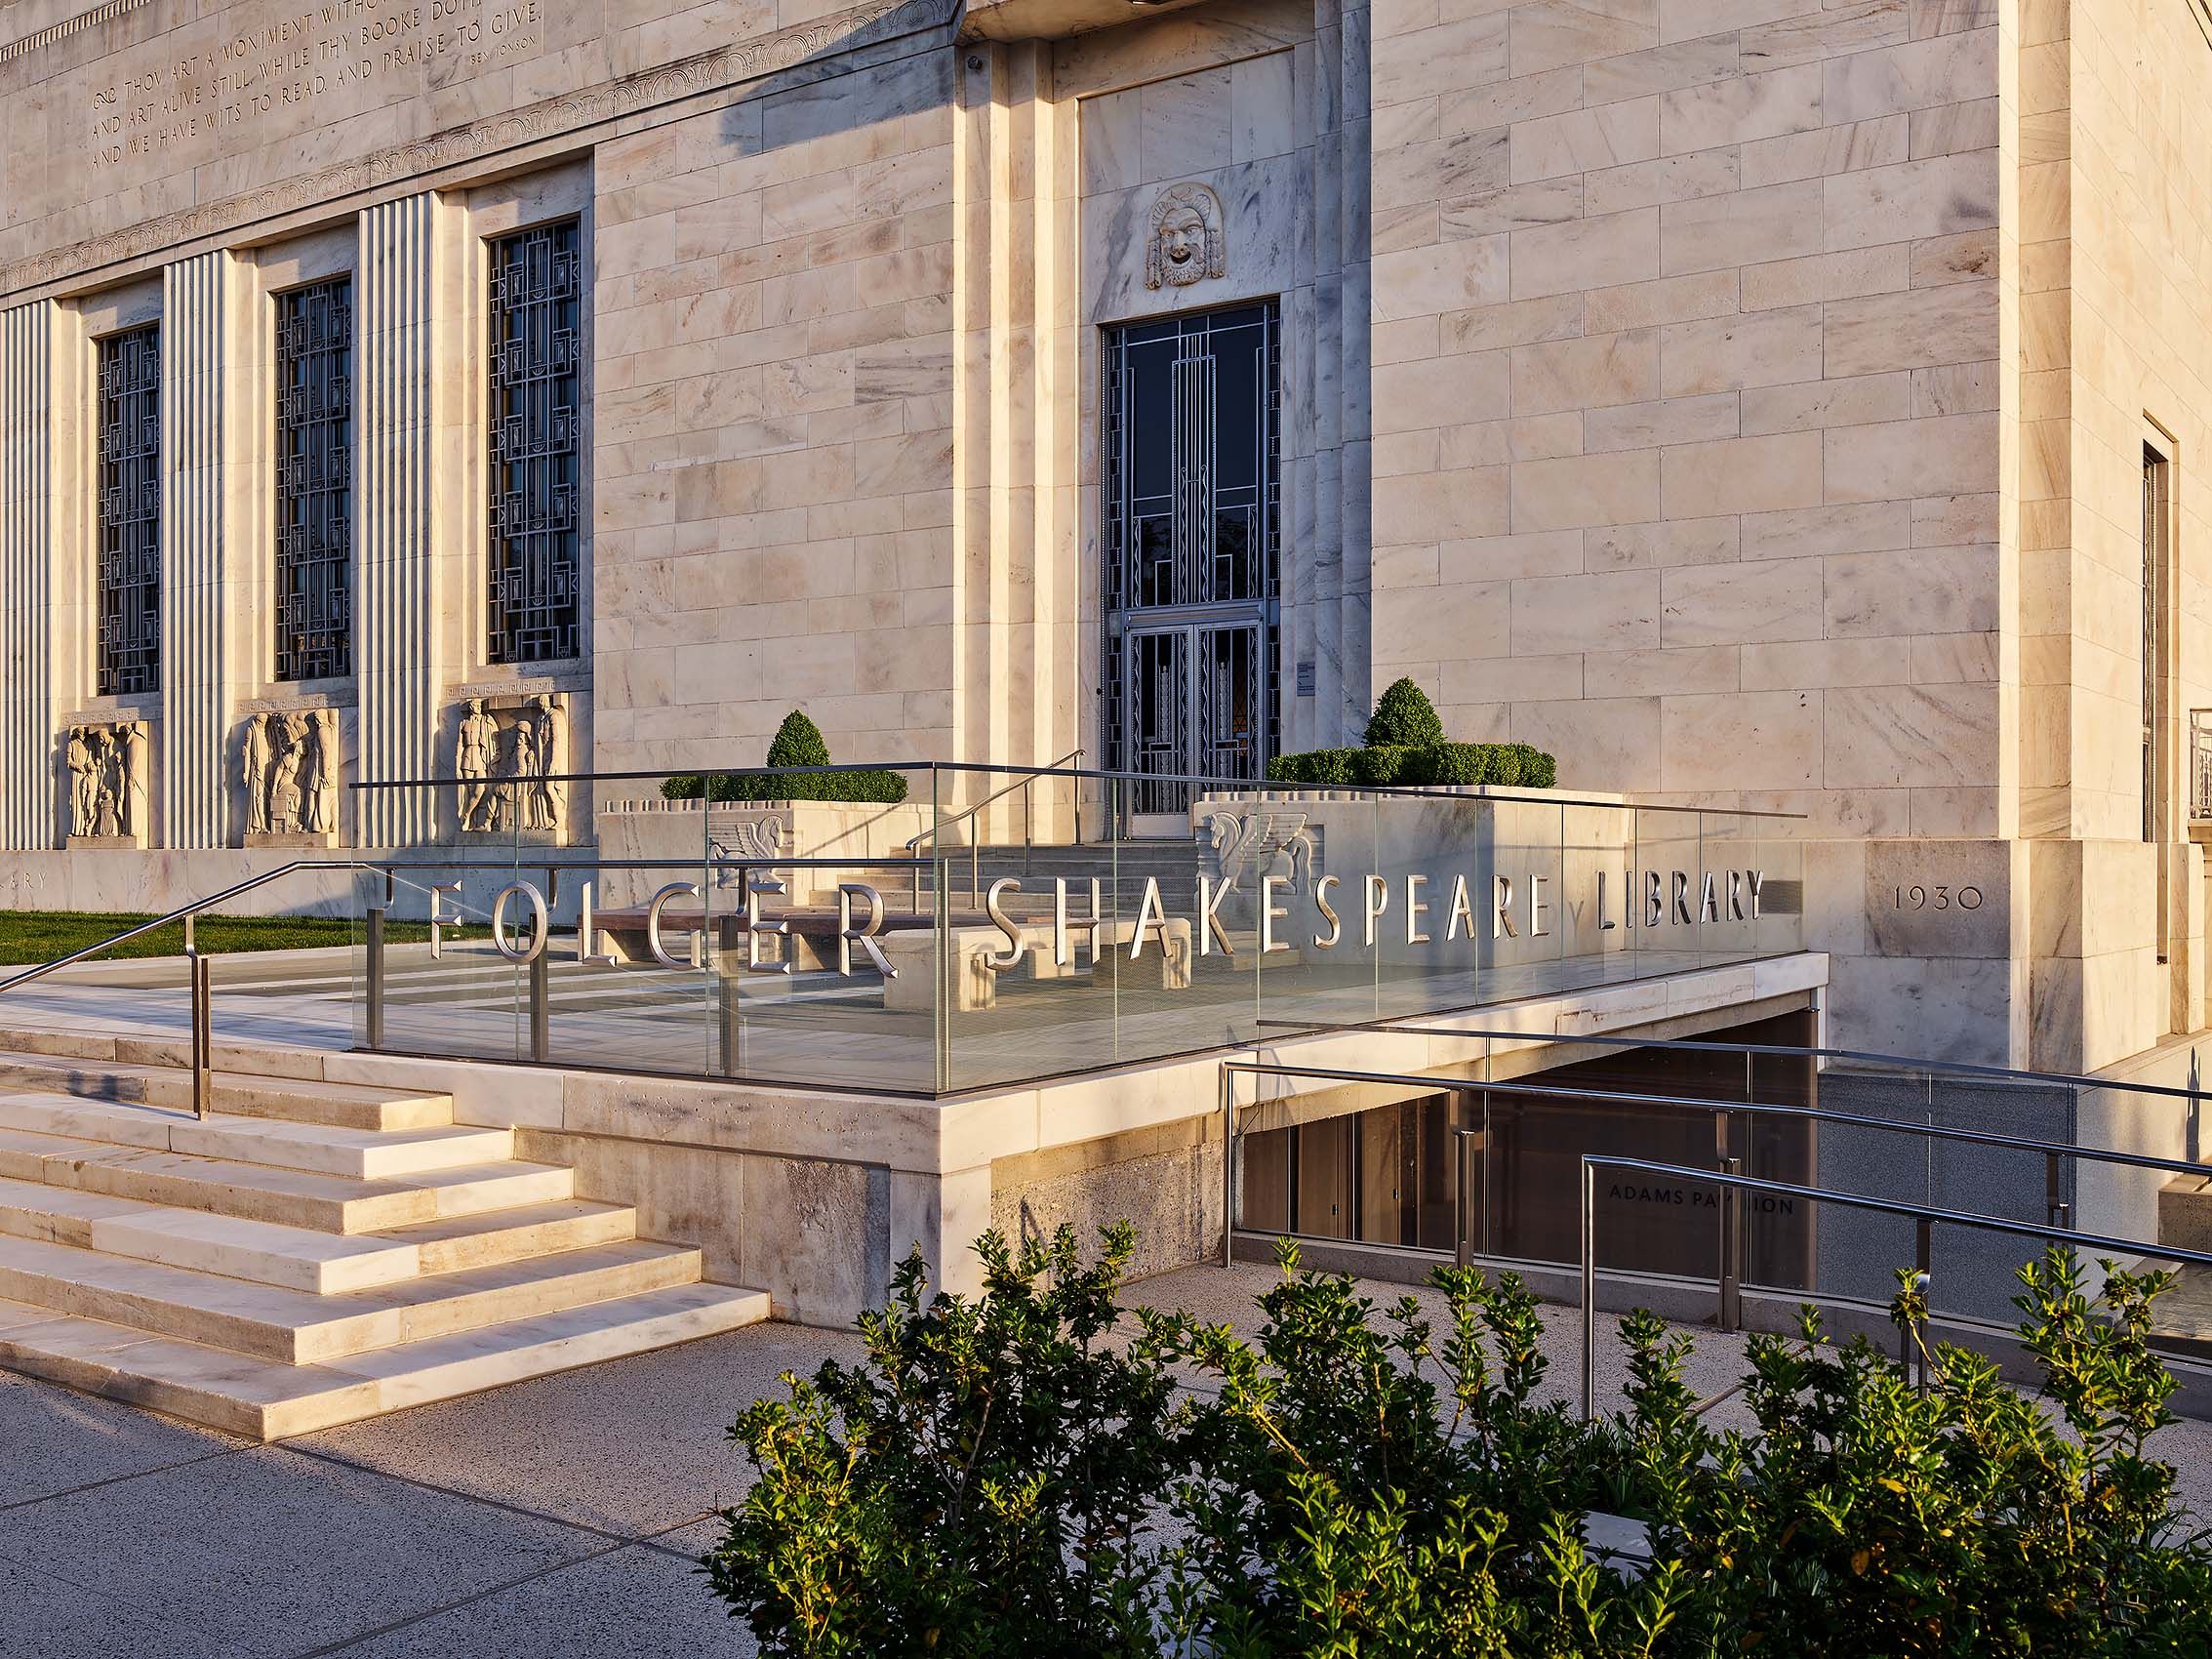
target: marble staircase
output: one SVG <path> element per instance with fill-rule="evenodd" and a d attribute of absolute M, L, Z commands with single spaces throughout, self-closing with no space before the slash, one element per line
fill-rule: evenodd
<path fill-rule="evenodd" d="M 517 1160 L 510 1129 L 458 1125 L 444 1094 L 265 1074 L 248 1050 L 219 1051 L 209 1118 L 191 1114 L 191 1074 L 156 1049 L 141 1064 L 0 1047 L 0 1365 L 265 1440 L 735 1328 L 768 1316 L 766 1293 L 704 1281 L 699 1250 L 638 1237 L 634 1210 L 577 1197 L 571 1169 Z"/>

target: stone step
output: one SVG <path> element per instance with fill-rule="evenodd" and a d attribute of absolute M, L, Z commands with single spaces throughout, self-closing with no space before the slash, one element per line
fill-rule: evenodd
<path fill-rule="evenodd" d="M 0 1362 L 25 1373 L 263 1441 L 332 1427 L 390 1411 L 727 1331 L 766 1319 L 770 1302 L 765 1292 L 696 1282 L 529 1317 L 472 1331 L 411 1342 L 318 1365 L 290 1366 L 36 1307 L 0 1303 Z"/>
<path fill-rule="evenodd" d="M 2158 1194 L 2157 1241 L 2183 1249 L 2201 1251 L 2212 1250 L 2212 1181 L 2198 1175 L 2178 1175 L 2167 1182 Z"/>
<path fill-rule="evenodd" d="M 376 1131 L 422 1129 L 452 1123 L 452 1101 L 448 1094 L 218 1070 L 212 1073 L 211 1113 Z M 134 1065 L 16 1051 L 0 1053 L 0 1088 L 27 1090 L 188 1111 L 193 1107 L 190 1072 L 182 1068 Z"/>
<path fill-rule="evenodd" d="M 295 1365 L 309 1364 L 696 1281 L 701 1275 L 701 1253 L 689 1247 L 633 1240 L 325 1296 L 57 1243 L 0 1235 L 0 1298 Z"/>
<path fill-rule="evenodd" d="M 325 1295 L 634 1238 L 636 1212 L 624 1206 L 570 1200 L 408 1227 L 389 1234 L 345 1235 L 21 1181 L 0 1179 L 0 1232 L 321 1295 Z"/>
<path fill-rule="evenodd" d="M 344 1234 L 362 1234 L 574 1198 L 574 1172 L 565 1167 L 509 1161 L 455 1167 L 374 1181 L 175 1153 L 114 1146 L 86 1140 L 0 1129 L 0 1177 Z"/>
<path fill-rule="evenodd" d="M 42 1093 L 0 1094 L 0 1128 L 158 1151 L 166 1151 L 367 1179 L 382 1179 L 512 1156 L 511 1130 L 446 1125 L 386 1132 L 247 1116 L 216 1115 L 203 1119 L 166 1108 Z"/>

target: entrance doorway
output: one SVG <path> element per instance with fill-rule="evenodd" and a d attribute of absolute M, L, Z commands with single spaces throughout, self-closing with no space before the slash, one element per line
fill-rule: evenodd
<path fill-rule="evenodd" d="M 1266 303 L 1116 327 L 1106 334 L 1105 733 L 1109 767 L 1159 779 L 1138 785 L 1123 807 L 1132 833 L 1187 834 L 1191 778 L 1261 779 L 1275 744 L 1277 565 L 1279 550 L 1279 375 L 1276 305 Z"/>

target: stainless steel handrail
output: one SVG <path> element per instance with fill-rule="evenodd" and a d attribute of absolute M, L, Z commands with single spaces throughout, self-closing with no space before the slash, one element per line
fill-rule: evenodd
<path fill-rule="evenodd" d="M 212 961 L 197 948 L 193 920 L 205 911 L 302 869 L 380 869 L 361 861 L 339 859 L 294 860 L 259 873 L 154 919 L 137 925 L 95 944 L 0 980 L 1 994 L 65 967 L 92 958 L 123 943 L 170 925 L 182 923 L 190 998 L 189 1054 L 194 1116 L 205 1119 L 211 1109 L 212 1079 Z"/>
<path fill-rule="evenodd" d="M 931 841 L 933 857 L 937 851 L 935 840 L 948 825 L 966 820 L 973 823 L 983 810 L 1018 790 L 1023 793 L 1024 850 L 1033 847 L 1033 827 L 1028 790 L 1039 776 L 1079 760 L 1085 751 L 1080 746 L 1043 769 L 1031 771 L 986 796 L 951 819 L 940 821 L 904 843 L 905 852 L 912 858 L 921 842 Z M 971 905 L 980 905 L 980 849 L 972 832 L 969 843 L 971 870 Z M 1082 846 L 1081 802 L 1076 801 L 1074 845 Z M 918 912 L 920 906 L 919 868 L 913 874 L 912 908 Z"/>
<path fill-rule="evenodd" d="M 1283 783 L 1261 778 L 1062 767 L 1018 767 L 996 762 L 867 761 L 808 766 L 704 767 L 687 772 L 677 769 L 553 773 L 537 778 L 535 782 L 598 784 L 658 781 L 680 775 L 704 778 L 828 774 L 882 771 L 1001 775 L 1021 771 L 1032 776 L 1117 782 L 1186 785 L 1227 791 L 1323 792 L 1323 786 Z M 1784 821 L 1804 821 L 1806 813 L 1739 807 L 1723 808 L 1657 802 L 1597 801 L 1564 798 L 1561 791 L 1490 786 L 1403 786 L 1356 785 L 1344 791 L 1360 796 L 1532 802 L 1547 806 L 1640 814 L 1669 813 Z M 348 783 L 346 789 L 367 791 L 412 789 L 459 789 L 480 785 L 484 780 L 449 778 L 365 780 Z"/>
<path fill-rule="evenodd" d="M 382 869 L 360 861 L 309 859 L 291 861 L 282 866 L 263 871 L 147 922 L 137 925 L 88 947 L 0 980 L 0 994 L 142 935 L 186 920 L 213 908 L 302 869 Z"/>
<path fill-rule="evenodd" d="M 1636 1170 L 1717 1185 L 1735 1193 L 1753 1192 L 1915 1218 L 1917 1238 L 1916 1269 L 1923 1289 L 1932 1276 L 1931 1229 L 1936 1222 L 2101 1249 L 2126 1252 L 2151 1259 L 2212 1267 L 2212 1254 L 2155 1242 L 2033 1224 L 1980 1213 L 1872 1197 L 1825 1189 L 1615 1154 L 1588 1153 L 1582 1155 L 1582 1415 L 1585 1422 L 1592 1420 L 1595 1315 L 1595 1168 L 1600 1167 Z M 1926 1387 L 1924 1339 L 1919 1381 L 1923 1393 Z M 1914 1332 L 1907 1331 L 1901 1341 L 1910 1343 Z"/>
<path fill-rule="evenodd" d="M 1516 1031 L 1415 1025 L 1385 1017 L 1376 1020 L 1326 1024 L 1262 1018 L 1254 1022 L 1258 1028 L 1323 1034 L 1360 1032 L 1535 1043 L 1552 1042 L 1604 1046 L 1852 1060 L 1880 1067 L 1936 1072 L 1956 1075 L 2058 1084 L 2202 1101 L 2211 1090 L 2132 1082 L 2084 1074 L 1989 1066 L 1979 1064 L 1831 1047 L 1728 1042 L 1700 1038 L 1664 1038 L 1593 1033 Z"/>

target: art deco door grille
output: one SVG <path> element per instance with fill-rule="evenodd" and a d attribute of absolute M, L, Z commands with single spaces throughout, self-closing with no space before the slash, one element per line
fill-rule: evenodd
<path fill-rule="evenodd" d="M 1280 489 L 1278 312 L 1273 302 L 1118 327 L 1106 335 L 1103 393 L 1105 461 L 1105 727 L 1110 767 L 1152 773 L 1257 778 L 1276 744 L 1275 646 Z M 1140 788 L 1136 812 L 1177 812 L 1186 807 L 1189 789 L 1165 784 Z"/>
<path fill-rule="evenodd" d="M 277 304 L 276 678 L 285 682 L 351 673 L 352 336 L 352 285 L 349 277 L 340 277 L 279 295 Z"/>
<path fill-rule="evenodd" d="M 96 689 L 101 696 L 153 692 L 159 685 L 160 433 L 160 350 L 158 326 L 147 325 L 100 340 L 97 350 L 98 561 Z"/>
<path fill-rule="evenodd" d="M 549 662 L 580 656 L 582 266 L 580 224 L 571 221 L 507 235 L 491 244 L 490 506 L 490 553 L 487 640 L 489 660 L 498 663 Z"/>

